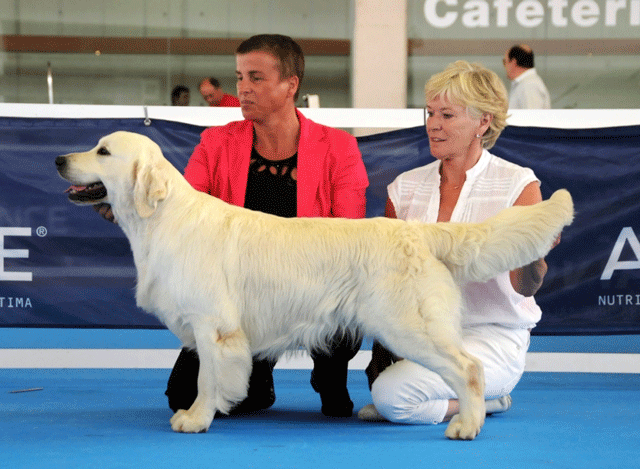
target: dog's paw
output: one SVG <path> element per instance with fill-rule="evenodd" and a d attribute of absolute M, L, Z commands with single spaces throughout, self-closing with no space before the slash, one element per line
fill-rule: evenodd
<path fill-rule="evenodd" d="M 450 422 L 445 432 L 445 436 L 450 439 L 461 440 L 473 440 L 480 432 L 483 423 L 478 424 L 465 422 L 460 418 L 460 415 L 455 415 Z"/>
<path fill-rule="evenodd" d="M 208 416 L 206 413 L 201 413 L 186 411 L 181 409 L 177 411 L 170 420 L 173 431 L 187 433 L 202 433 L 207 432 L 211 423 L 213 418 Z"/>

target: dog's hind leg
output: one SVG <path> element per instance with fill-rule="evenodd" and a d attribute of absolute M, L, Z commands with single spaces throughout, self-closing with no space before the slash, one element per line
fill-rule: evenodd
<path fill-rule="evenodd" d="M 457 395 L 459 402 L 459 414 L 452 419 L 445 433 L 448 438 L 469 440 L 475 438 L 483 426 L 485 417 L 484 387 L 484 372 L 482 363 L 463 349 L 458 323 L 459 295 L 451 277 L 445 270 L 432 266 L 437 274 L 424 283 L 418 282 L 412 292 L 405 290 L 403 294 L 398 295 L 399 300 L 390 305 L 396 313 L 379 316 L 378 338 L 396 355 L 409 359 L 439 374 Z M 405 299 L 411 297 L 415 299 L 415 303 L 402 300 L 403 295 Z"/>
<path fill-rule="evenodd" d="M 459 413 L 453 417 L 446 430 L 445 434 L 449 439 L 473 440 L 479 433 L 484 423 L 485 415 L 484 388 L 484 373 L 482 363 L 463 349 L 459 343 L 455 331 L 453 336 L 442 336 L 434 338 L 432 334 L 419 331 L 405 331 L 404 336 L 393 338 L 386 335 L 379 337 L 391 350 L 439 374 L 445 382 L 453 389 L 459 400 Z M 439 334 L 448 332 L 438 330 Z"/>
<path fill-rule="evenodd" d="M 207 431 L 217 411 L 228 413 L 234 402 L 239 402 L 246 396 L 251 368 L 251 354 L 247 338 L 243 331 L 239 328 L 231 332 L 224 332 L 210 327 L 205 320 L 194 326 L 197 349 L 200 361 L 200 367 L 198 375 L 198 395 L 192 406 L 187 410 L 179 410 L 171 419 L 172 429 L 177 432 L 194 433 Z"/>
<path fill-rule="evenodd" d="M 485 386 L 484 379 L 484 370 L 481 362 L 462 348 L 453 344 L 449 344 L 439 349 L 440 353 L 438 360 L 447 364 L 443 367 L 437 370 L 441 377 L 454 391 L 458 397 L 459 403 L 459 413 L 452 418 L 445 432 L 446 436 L 451 439 L 457 439 L 470 440 L 475 438 L 479 433 L 484 423 L 486 413 L 484 395 Z"/>

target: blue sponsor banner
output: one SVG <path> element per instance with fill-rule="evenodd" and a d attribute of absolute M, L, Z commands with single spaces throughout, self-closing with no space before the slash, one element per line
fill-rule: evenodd
<path fill-rule="evenodd" d="M 56 156 L 92 148 L 102 136 L 117 130 L 127 130 L 147 135 L 159 144 L 167 158 L 182 171 L 198 140 L 202 127 L 154 119 L 149 127 L 140 119 L 52 119 L 0 118 L 0 160 L 3 170 L 0 174 L 0 327 L 61 327 L 162 328 L 158 320 L 134 306 L 135 270 L 127 239 L 118 227 L 102 220 L 92 209 L 69 204 L 64 191 L 69 185 L 57 175 L 54 162 Z M 532 168 L 541 180 L 543 196 L 547 198 L 556 189 L 564 187 L 571 191 L 576 205 L 576 221 L 562 234 L 562 243 L 547 256 L 549 270 L 544 285 L 536 297 L 544 316 L 534 332 L 540 334 L 640 334 L 640 222 L 640 126 L 600 129 L 561 130 L 524 127 L 507 127 L 492 151 L 503 158 Z M 371 183 L 367 196 L 367 216 L 383 215 L 387 185 L 401 172 L 432 161 L 423 127 L 358 138 Z"/>
<path fill-rule="evenodd" d="M 0 305 L 0 326 L 156 328 L 163 327 L 158 320 L 135 306 L 135 271 L 128 241 L 118 226 L 105 221 L 90 208 L 71 205 L 63 191 L 70 185 L 58 176 L 54 162 L 56 157 L 67 153 L 87 150 L 95 146 L 102 136 L 118 130 L 126 130 L 147 135 L 161 146 L 166 157 L 181 171 L 199 140 L 200 127 L 157 120 L 147 127 L 141 119 L 45 119 L 0 118 L 0 161 L 4 169 L 0 174 L 0 250 Z"/>

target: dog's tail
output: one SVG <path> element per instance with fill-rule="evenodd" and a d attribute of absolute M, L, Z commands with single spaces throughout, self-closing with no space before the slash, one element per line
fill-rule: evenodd
<path fill-rule="evenodd" d="M 557 191 L 547 200 L 531 206 L 514 206 L 504 210 L 481 223 L 439 223 L 437 238 L 430 241 L 434 255 L 445 263 L 456 279 L 462 282 L 485 282 L 503 272 L 519 268 L 545 256 L 549 251 L 563 228 L 572 222 L 574 213 L 572 198 L 567 190 L 562 189 Z"/>

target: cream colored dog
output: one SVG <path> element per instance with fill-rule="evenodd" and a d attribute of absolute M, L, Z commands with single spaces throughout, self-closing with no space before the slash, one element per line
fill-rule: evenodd
<path fill-rule="evenodd" d="M 485 420 L 483 364 L 462 349 L 459 330 L 460 282 L 484 281 L 545 256 L 563 227 L 572 222 L 573 206 L 569 192 L 560 189 L 549 200 L 531 207 L 512 207 L 480 224 L 428 224 L 381 218 L 358 220 L 318 218 L 281 218 L 230 205 L 194 189 L 163 156 L 158 145 L 141 135 L 118 131 L 101 139 L 94 149 L 56 158 L 59 174 L 73 184 L 69 198 L 79 204 L 111 203 L 116 218 L 130 242 L 138 275 L 136 299 L 139 306 L 156 315 L 187 347 L 196 347 L 200 358 L 197 398 L 190 409 L 178 411 L 171 419 L 172 430 L 183 432 L 207 432 L 217 410 L 225 413 L 246 395 L 253 355 L 276 357 L 293 347 L 318 348 L 339 329 L 356 328 L 379 340 L 394 353 L 437 371 L 459 396 L 460 413 L 452 419 L 444 434 L 451 439 L 474 439 Z"/>

